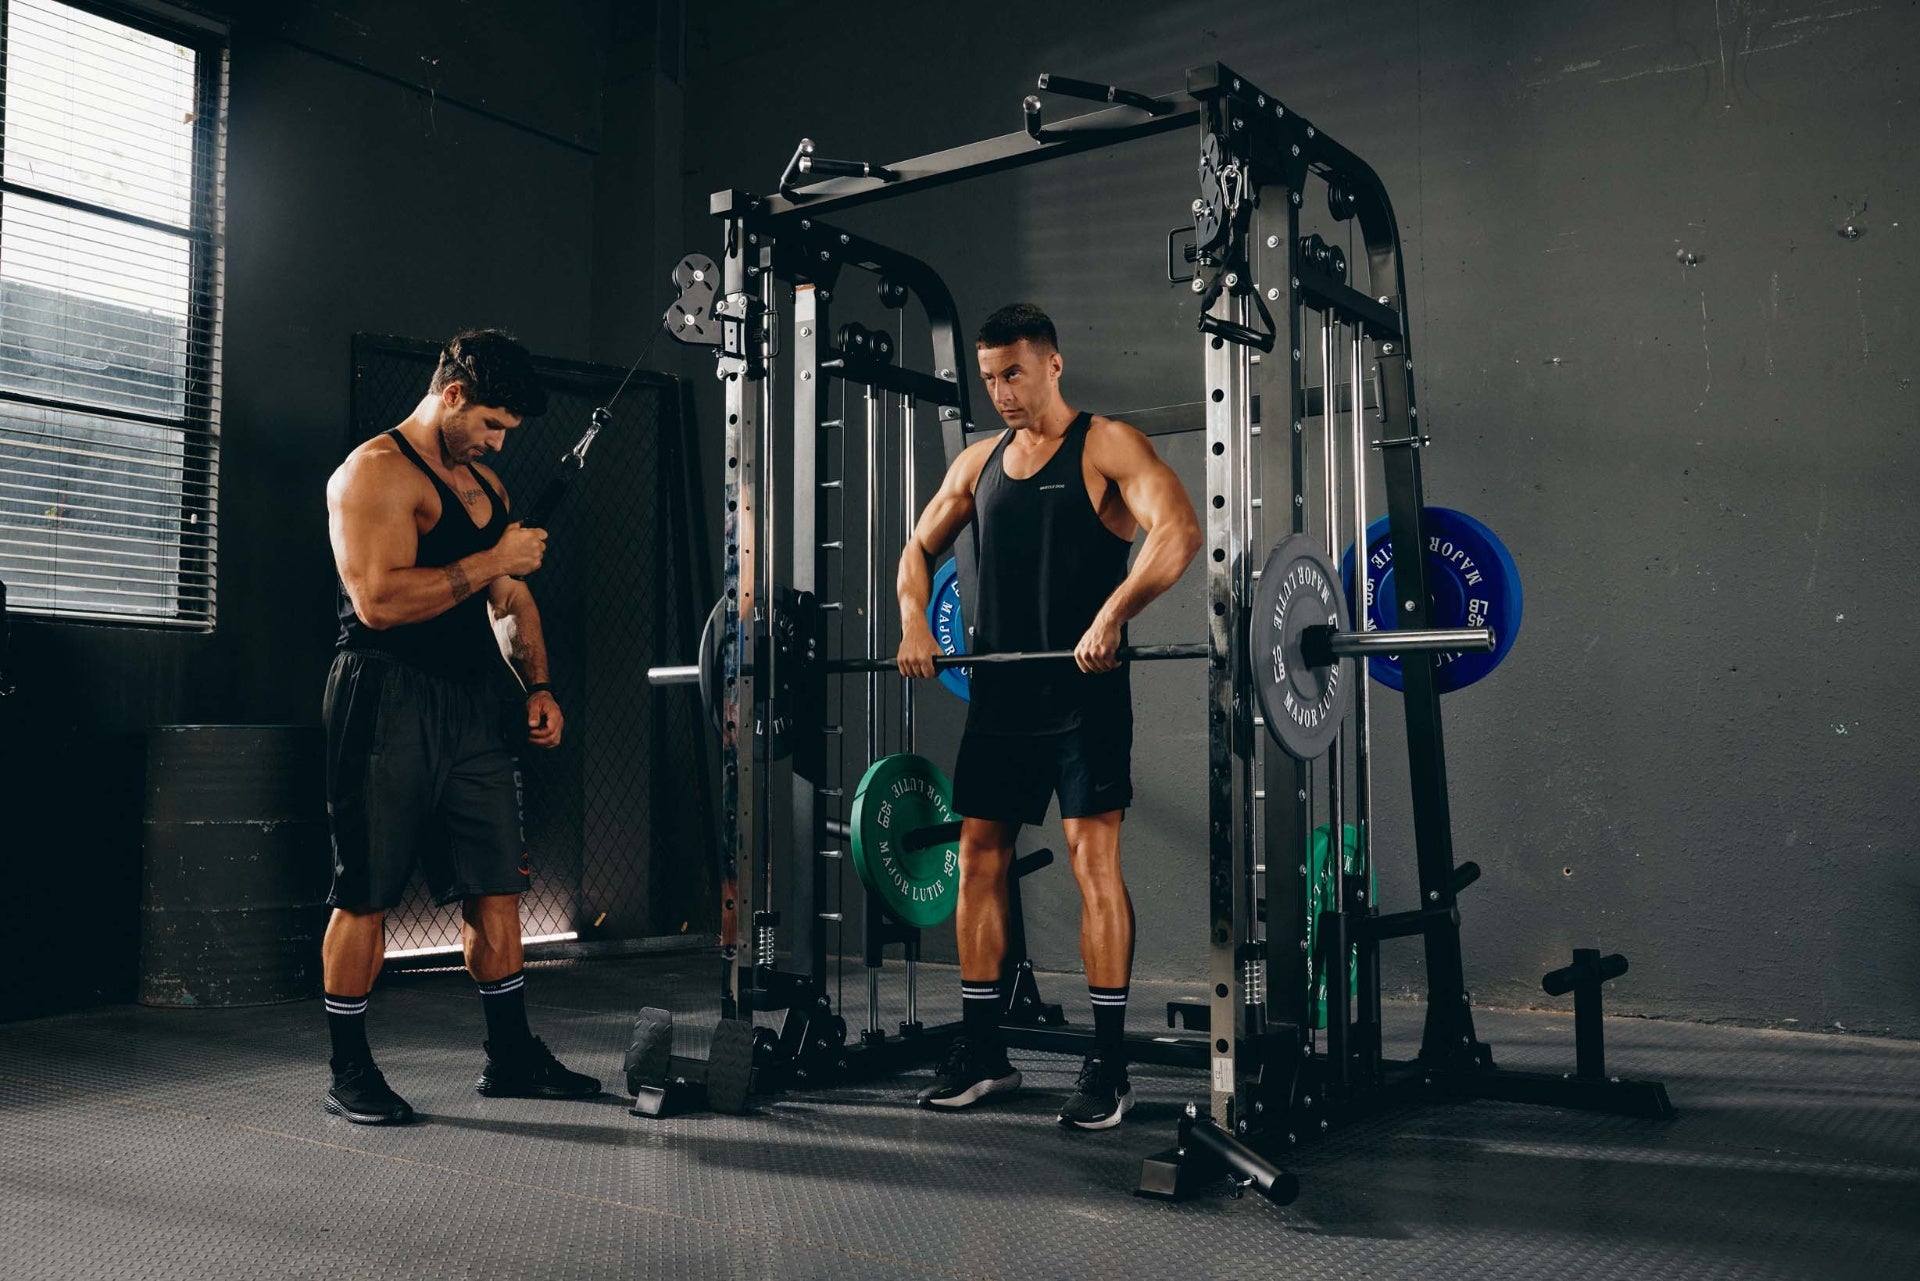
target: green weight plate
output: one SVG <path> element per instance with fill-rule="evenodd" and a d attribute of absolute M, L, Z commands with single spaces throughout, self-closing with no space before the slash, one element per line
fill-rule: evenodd
<path fill-rule="evenodd" d="M 859 877 L 903 923 L 922 928 L 940 924 L 953 914 L 957 903 L 959 864 L 957 840 L 909 851 L 909 835 L 922 829 L 954 822 L 949 779 L 930 760 L 914 754 L 898 754 L 877 759 L 863 775 L 852 802 L 850 827 L 852 858 Z"/>
<path fill-rule="evenodd" d="M 1306 936 L 1313 996 L 1313 1027 L 1324 1028 L 1327 1024 L 1327 986 L 1325 974 L 1318 970 L 1317 936 L 1319 914 L 1332 906 L 1333 872 L 1329 857 L 1328 826 L 1323 824 L 1313 830 L 1308 867 Z M 1345 825 L 1342 860 L 1344 873 L 1355 876 L 1366 865 L 1370 900 L 1377 901 L 1377 881 L 1369 862 L 1361 852 L 1358 830 L 1352 825 Z M 1358 1001 L 1358 972 L 1350 968 L 1350 1002 Z M 1350 965 L 1357 964 L 1358 945 L 1350 950 Z"/>

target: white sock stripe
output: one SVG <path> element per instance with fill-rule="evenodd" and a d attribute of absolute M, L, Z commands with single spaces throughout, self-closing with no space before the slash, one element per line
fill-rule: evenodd
<path fill-rule="evenodd" d="M 999 989 L 993 988 L 970 988 L 962 987 L 962 995 L 964 999 L 997 999 L 1000 995 Z"/>
<path fill-rule="evenodd" d="M 482 995 L 499 995 L 521 989 L 524 985 L 524 977 L 516 976 L 511 979 L 502 981 L 496 984 L 479 984 L 479 989 Z"/>
<path fill-rule="evenodd" d="M 338 1001 L 331 998 L 326 998 L 325 1003 L 326 1012 L 341 1014 L 356 1014 L 363 1013 L 367 1010 L 369 1002 L 366 998 L 355 1001 Z"/>
<path fill-rule="evenodd" d="M 1124 1006 L 1128 1004 L 1128 997 L 1108 997 L 1094 996 L 1090 998 L 1091 1004 L 1099 1006 Z"/>

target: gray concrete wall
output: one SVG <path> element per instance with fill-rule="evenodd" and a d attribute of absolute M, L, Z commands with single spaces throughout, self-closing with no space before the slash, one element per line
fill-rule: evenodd
<path fill-rule="evenodd" d="M 1503 534 L 1525 577 L 1528 615 L 1515 653 L 1492 679 L 1446 700 L 1457 852 L 1486 870 L 1463 904 L 1469 982 L 1482 1002 L 1542 1003 L 1537 978 L 1580 944 L 1625 951 L 1634 966 L 1609 997 L 1614 1011 L 1920 1035 L 1920 877 L 1912 863 L 1919 742 L 1901 636 L 1916 603 L 1915 262 L 1916 6 L 1779 3 L 1216 5 L 1124 2 L 1053 4 L 1008 23 L 945 5 L 735 5 L 695 18 L 688 83 L 686 248 L 718 249 L 704 194 L 728 186 L 767 190 L 802 133 L 828 154 L 889 161 L 1018 127 L 1018 100 L 1046 70 L 1165 92 L 1190 64 L 1224 59 L 1371 161 L 1394 197 L 1405 243 L 1421 401 L 1437 446 L 1425 456 L 1429 500 L 1472 512 Z M 921 255 L 945 273 L 969 321 L 1015 297 L 1042 302 L 1060 323 L 1070 400 L 1106 412 L 1197 399 L 1201 366 L 1190 299 L 1161 278 L 1164 230 L 1186 220 L 1196 139 L 1186 134 L 848 214 L 851 227 Z M 1139 800 L 1126 825 L 1127 867 L 1141 917 L 1139 972 L 1191 979 L 1204 969 L 1201 673 L 1163 666 L 1137 675 Z M 1377 700 L 1380 883 L 1387 908 L 1410 905 L 1412 873 L 1396 698 Z M 1033 951 L 1042 966 L 1077 970 L 1075 890 L 1059 867 L 1029 888 Z M 1198 571 L 1138 622 L 1141 641 L 1200 635 Z M 928 688 L 922 750 L 951 761 L 959 706 Z M 1388 987 L 1419 987 L 1417 951 L 1389 944 Z M 1196 441 L 1164 443 L 1191 491 L 1202 490 Z"/>

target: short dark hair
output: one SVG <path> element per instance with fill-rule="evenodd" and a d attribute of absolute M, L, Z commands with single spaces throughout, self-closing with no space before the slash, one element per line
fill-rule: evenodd
<path fill-rule="evenodd" d="M 993 312 L 981 325 L 976 336 L 976 347 L 994 348 L 1011 346 L 1024 339 L 1052 351 L 1058 351 L 1057 333 L 1053 322 L 1040 308 L 1030 303 L 1020 302 L 1004 306 Z"/>
<path fill-rule="evenodd" d="M 436 394 L 456 382 L 466 386 L 468 396 L 479 405 L 503 409 L 523 419 L 537 418 L 546 411 L 548 398 L 545 384 L 534 365 L 531 353 L 510 335 L 498 329 L 476 329 L 459 332 L 442 347 L 429 391 Z"/>

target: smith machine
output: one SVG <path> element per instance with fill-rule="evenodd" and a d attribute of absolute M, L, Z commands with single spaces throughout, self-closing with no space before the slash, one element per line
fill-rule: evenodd
<path fill-rule="evenodd" d="M 665 323 L 678 340 L 714 346 L 726 401 L 725 585 L 696 666 L 653 669 L 654 683 L 698 683 L 721 736 L 728 919 L 748 925 L 724 938 L 723 1023 L 708 1061 L 672 1055 L 670 1013 L 644 1015 L 628 1065 L 638 1113 L 655 1114 L 702 1094 L 711 1106 L 743 1108 L 747 1090 L 885 1074 L 935 1058 L 957 1026 L 924 1027 L 917 1018 L 915 894 L 950 895 L 954 822 L 936 768 L 866 774 L 914 817 L 899 850 L 933 858 L 935 873 L 879 893 L 868 880 L 861 947 L 868 975 L 867 1025 L 852 1044 L 829 989 L 828 931 L 845 925 L 828 890 L 860 835 L 862 801 L 840 782 L 847 727 L 826 721 L 830 677 L 865 676 L 865 762 L 881 762 L 887 738 L 913 750 L 912 689 L 900 691 L 898 724 L 882 724 L 881 573 L 894 548 L 875 498 L 893 484 L 879 461 L 886 434 L 895 440 L 903 541 L 919 508 L 912 447 L 932 409 L 949 460 L 973 433 L 963 329 L 947 286 L 925 262 L 828 225 L 824 217 L 855 206 L 1200 125 L 1194 223 L 1169 235 L 1169 274 L 1197 295 L 1205 378 L 1207 633 L 1204 643 L 1133 649 L 1128 658 L 1204 660 L 1208 684 L 1208 1001 L 1169 1008 L 1174 1034 L 1129 1037 L 1132 1060 L 1207 1068 L 1211 1099 L 1188 1106 L 1172 1147 L 1145 1160 L 1138 1193 L 1177 1198 L 1223 1176 L 1285 1204 L 1298 1183 L 1274 1162 L 1291 1146 L 1386 1106 L 1451 1099 L 1494 1099 L 1653 1117 L 1672 1114 L 1663 1085 L 1608 1077 L 1601 1048 L 1600 985 L 1626 963 L 1585 949 L 1544 985 L 1577 995 L 1577 1071 L 1565 1075 L 1502 1070 L 1476 1035 L 1463 973 L 1456 899 L 1480 872 L 1454 860 L 1440 703 L 1447 663 L 1503 646 L 1471 610 L 1465 627 L 1435 628 L 1429 555 L 1440 545 L 1423 502 L 1420 452 L 1432 443 L 1419 422 L 1397 225 L 1383 184 L 1362 160 L 1243 77 L 1213 63 L 1187 72 L 1185 93 L 1156 97 L 1054 75 L 1039 78 L 1041 91 L 1111 106 L 1052 124 L 1038 96 L 1023 101 L 1024 130 L 887 166 L 822 158 L 803 140 L 773 195 L 716 192 L 711 207 L 726 229 L 719 261 L 692 254 L 675 269 L 682 292 Z M 1373 899 L 1369 684 L 1348 659 L 1399 656 L 1420 902 L 1385 913 Z M 835 588 L 842 543 L 822 509 L 844 480 L 822 469 L 855 426 L 833 408 L 835 385 L 864 393 L 865 521 L 867 575 L 859 653 L 833 656 L 824 619 L 850 605 Z M 1382 1058 L 1379 945 L 1396 937 L 1422 940 L 1428 991 L 1421 1050 L 1410 1063 Z M 895 365 L 891 336 L 828 320 L 849 268 L 873 275 L 888 308 L 917 298 L 929 322 L 933 373 Z M 1091 1040 L 1040 999 L 1016 929 L 1006 974 L 1008 1044 L 1083 1053 Z M 886 947 L 905 953 L 907 1018 L 890 1033 L 879 1019 L 878 976 Z M 1310 193 L 1335 221 L 1357 226 L 1364 263 L 1301 228 Z M 1389 539 L 1367 544 L 1366 473 L 1378 457 Z M 1374 600 L 1369 558 L 1392 556 L 1391 599 Z M 956 547 L 959 607 L 971 599 L 972 544 Z M 791 411 L 775 413 L 781 350 L 789 363 Z M 786 849 L 786 912 L 776 909 L 775 846 Z M 1348 582 L 1336 567 L 1344 525 L 1357 544 Z M 954 654 L 946 665 L 1059 656 Z M 1016 880 L 1052 858 L 1043 850 L 1016 863 Z M 780 1012 L 779 1030 L 752 1028 L 755 1012 Z M 792 554 L 778 563 L 776 530 Z"/>

